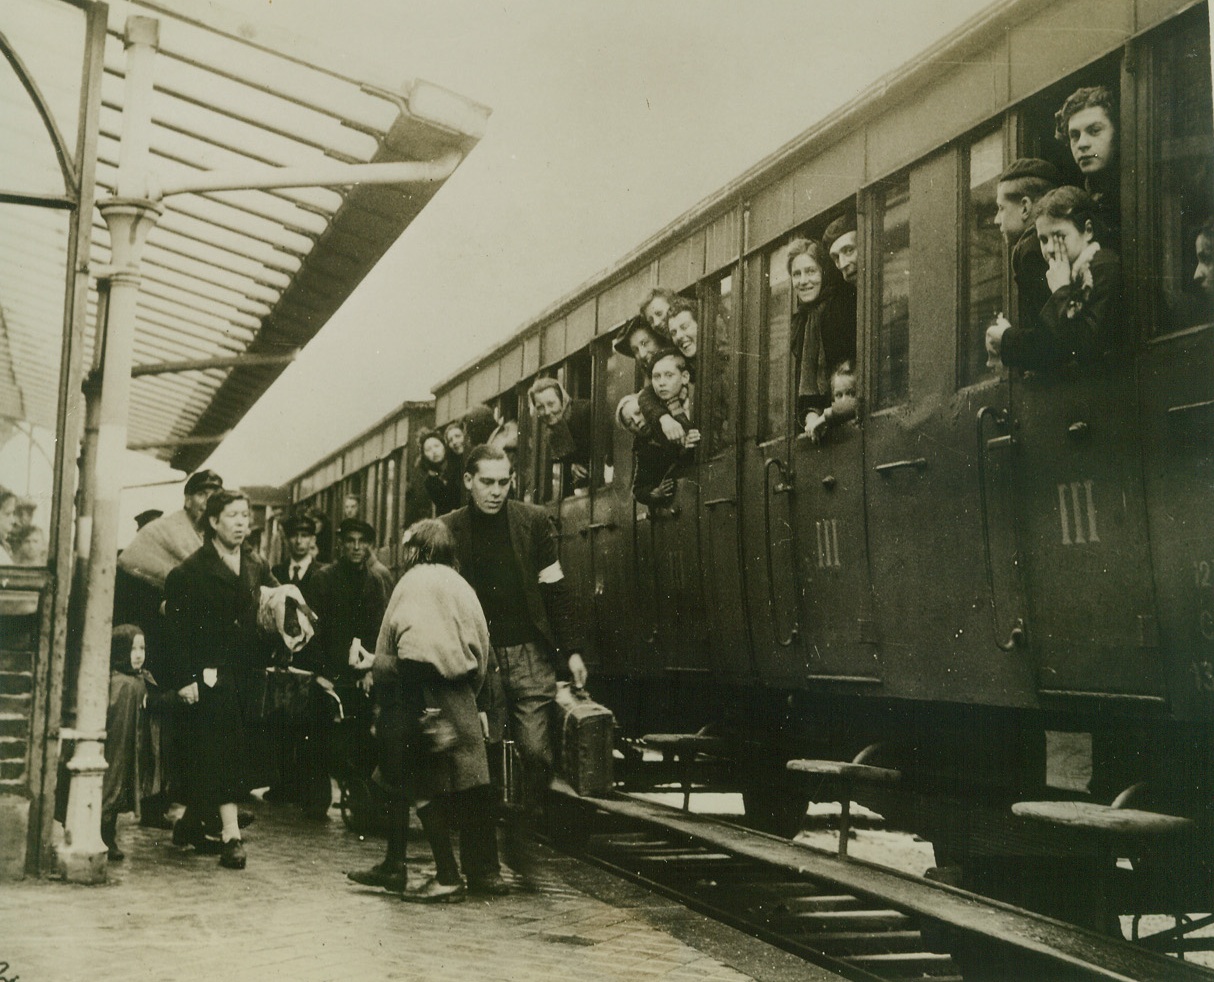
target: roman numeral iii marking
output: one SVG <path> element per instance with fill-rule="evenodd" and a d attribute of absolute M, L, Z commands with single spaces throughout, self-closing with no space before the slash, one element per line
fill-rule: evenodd
<path fill-rule="evenodd" d="M 1092 480 L 1057 484 L 1059 512 L 1061 525 L 1061 541 L 1063 545 L 1100 543 L 1097 526 L 1097 512 L 1094 499 Z"/>
<path fill-rule="evenodd" d="M 823 569 L 830 568 L 841 568 L 840 550 L 838 536 L 838 519 L 816 520 L 817 543 L 818 549 L 818 566 Z"/>

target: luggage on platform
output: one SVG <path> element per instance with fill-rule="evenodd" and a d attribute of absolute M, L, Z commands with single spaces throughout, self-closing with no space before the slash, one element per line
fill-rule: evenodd
<path fill-rule="evenodd" d="M 613 744 L 615 723 L 612 711 L 593 701 L 585 690 L 573 691 L 567 683 L 560 683 L 557 688 L 556 761 L 558 772 L 580 796 L 609 794 L 613 786 Z"/>

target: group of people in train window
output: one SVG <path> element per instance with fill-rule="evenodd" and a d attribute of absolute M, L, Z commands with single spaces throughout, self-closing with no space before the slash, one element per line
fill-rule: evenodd
<path fill-rule="evenodd" d="M 515 420 L 502 418 L 486 405 L 478 404 L 470 409 L 463 418 L 449 422 L 439 430 L 425 430 L 418 439 L 420 454 L 417 473 L 420 477 L 420 486 L 426 499 L 424 513 L 409 514 L 411 519 L 441 516 L 457 509 L 467 503 L 462 477 L 468 454 L 476 446 L 487 444 L 503 449 L 513 463 L 518 443 L 518 426 Z"/>
<path fill-rule="evenodd" d="M 1131 338 L 1123 319 L 1118 154 L 1118 111 L 1110 88 L 1097 86 L 1076 89 L 1055 115 L 1055 139 L 1068 146 L 1084 187 L 1069 185 L 1055 165 L 1041 158 L 1017 158 L 998 178 L 995 222 L 1009 244 L 1018 298 L 1016 325 L 1002 317 L 985 332 L 989 364 L 1043 372 L 1068 364 L 1093 364 L 1127 349 Z M 624 325 L 612 344 L 617 354 L 637 360 L 648 382 L 637 392 L 624 396 L 616 406 L 615 422 L 634 439 L 633 496 L 649 507 L 670 506 L 678 478 L 691 462 L 702 435 L 694 422 L 699 321 L 696 303 L 658 286 L 645 297 L 636 316 Z M 797 425 L 816 443 L 834 426 L 855 417 L 857 290 L 860 268 L 855 217 L 847 214 L 828 224 L 820 241 L 798 235 L 787 244 L 786 265 L 796 304 L 790 331 Z M 559 379 L 541 377 L 527 392 L 532 414 L 546 428 L 549 459 L 568 468 L 574 495 L 581 492 L 590 481 L 593 430 L 590 400 L 571 397 Z M 467 435 L 458 423 L 422 437 L 422 460 L 428 491 L 438 514 L 458 507 L 462 488 L 459 477 Z M 1195 310 L 1174 314 L 1188 323 L 1208 321 L 1214 313 L 1214 219 L 1208 219 L 1196 235 Z"/>

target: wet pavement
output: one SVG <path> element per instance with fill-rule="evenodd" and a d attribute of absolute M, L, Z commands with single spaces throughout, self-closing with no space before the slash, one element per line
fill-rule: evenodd
<path fill-rule="evenodd" d="M 119 823 L 119 841 L 127 860 L 110 866 L 110 883 L 96 888 L 33 880 L 0 885 L 0 982 L 182 982 L 186 980 L 446 980 L 719 980 L 800 980 L 831 977 L 800 960 L 565 856 L 545 853 L 538 892 L 426 907 L 403 903 L 397 896 L 348 883 L 344 871 L 369 867 L 383 858 L 382 840 L 361 838 L 345 829 L 335 810 L 329 823 L 307 822 L 294 808 L 256 803 L 256 822 L 244 833 L 250 859 L 246 871 L 220 869 L 216 858 L 172 847 L 169 832 L 140 828 L 126 815 Z M 433 870 L 424 840 L 410 841 L 410 879 L 416 883 Z"/>

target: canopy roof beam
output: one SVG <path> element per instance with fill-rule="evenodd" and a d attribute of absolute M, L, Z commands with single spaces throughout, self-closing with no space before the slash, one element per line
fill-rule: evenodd
<path fill-rule="evenodd" d="M 136 377 L 221 368 L 230 368 L 238 366 L 285 364 L 293 362 L 297 356 L 298 350 L 294 349 L 287 353 L 280 355 L 269 355 L 253 354 L 203 359 L 196 359 L 156 364 L 139 365 L 133 366 L 131 371 L 132 377 Z"/>

